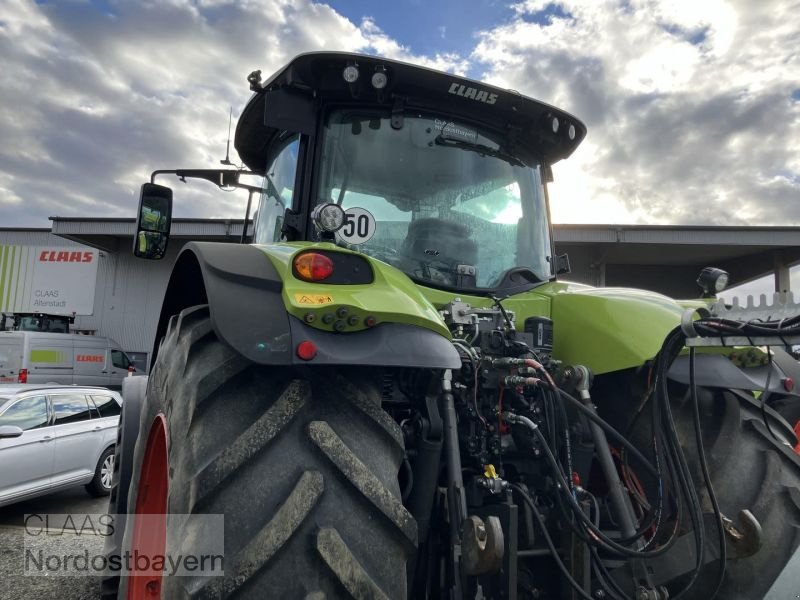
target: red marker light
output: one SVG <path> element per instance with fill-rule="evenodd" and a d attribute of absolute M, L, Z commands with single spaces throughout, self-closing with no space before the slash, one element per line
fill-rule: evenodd
<path fill-rule="evenodd" d="M 794 382 L 792 378 L 788 377 L 787 377 L 783 379 L 783 385 L 784 389 L 788 392 L 792 392 L 794 388 Z"/>
<path fill-rule="evenodd" d="M 333 273 L 334 267 L 333 261 L 325 255 L 312 252 L 308 252 L 297 256 L 294 260 L 294 268 L 299 277 L 307 281 L 320 281 L 326 279 Z"/>
<path fill-rule="evenodd" d="M 303 341 L 297 345 L 296 352 L 297 356 L 301 359 L 307 361 L 312 360 L 316 356 L 317 352 L 317 347 L 313 342 L 309 341 Z"/>

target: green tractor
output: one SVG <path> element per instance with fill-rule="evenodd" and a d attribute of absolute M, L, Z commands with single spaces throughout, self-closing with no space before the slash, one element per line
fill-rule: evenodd
<path fill-rule="evenodd" d="M 215 541 L 224 541 L 224 573 L 169 577 L 139 569 L 111 573 L 103 582 L 104 597 L 143 598 L 575 599 L 762 598 L 796 586 L 800 516 L 800 468 L 794 431 L 778 409 L 795 410 L 794 363 L 781 350 L 755 351 L 760 359 L 743 363 L 741 345 L 784 345 L 797 338 L 796 319 L 753 319 L 710 301 L 680 303 L 656 293 L 626 289 L 599 289 L 558 280 L 569 262 L 554 252 L 547 188 L 553 164 L 571 155 L 587 133 L 584 124 L 568 113 L 520 94 L 456 76 L 378 57 L 326 52 L 300 55 L 264 83 L 257 71 L 248 78 L 253 93 L 238 122 L 234 142 L 245 169 L 157 171 L 153 174 L 205 179 L 225 189 L 240 188 L 260 197 L 252 231 L 242 234 L 242 244 L 188 243 L 178 255 L 163 302 L 150 376 L 127 379 L 110 510 L 118 516 L 108 555 L 161 554 L 189 556 Z M 134 254 L 150 260 L 166 255 L 173 192 L 151 180 L 142 187 Z M 172 516 L 224 515 L 223 533 Z M 261 176 L 262 185 L 245 184 L 247 175 Z"/>

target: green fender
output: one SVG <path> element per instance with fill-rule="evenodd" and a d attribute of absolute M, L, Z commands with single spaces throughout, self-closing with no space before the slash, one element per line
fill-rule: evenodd
<path fill-rule="evenodd" d="M 379 324 L 388 322 L 415 326 L 430 330 L 448 339 L 452 337 L 436 309 L 415 284 L 401 271 L 381 261 L 361 253 L 357 253 L 328 242 L 287 242 L 267 245 L 253 245 L 266 254 L 283 281 L 282 297 L 288 313 L 303 321 L 307 315 L 315 316 L 311 326 L 324 331 L 333 331 L 333 326 L 322 318 L 327 314 L 334 314 L 338 308 L 345 308 L 349 314 L 358 318 L 358 324 L 347 327 L 344 333 L 354 333 L 365 329 L 363 322 L 368 317 L 374 317 Z M 374 279 L 373 283 L 358 285 L 332 285 L 302 281 L 292 275 L 292 263 L 295 256 L 301 251 L 314 249 L 345 254 L 357 254 L 369 263 L 373 271 Z"/>
<path fill-rule="evenodd" d="M 568 364 L 580 364 L 590 367 L 596 375 L 642 365 L 658 353 L 667 334 L 680 323 L 684 308 L 675 300 L 655 292 L 624 288 L 598 288 L 567 282 L 555 282 L 535 289 L 537 293 L 549 297 L 551 305 L 551 317 L 554 322 L 554 356 Z"/>

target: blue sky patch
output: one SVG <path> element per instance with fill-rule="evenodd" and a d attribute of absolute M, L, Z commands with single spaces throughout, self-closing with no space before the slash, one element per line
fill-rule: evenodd
<path fill-rule="evenodd" d="M 574 15 L 568 12 L 562 5 L 555 3 L 549 3 L 544 9 L 534 12 L 521 14 L 522 18 L 525 22 L 534 23 L 545 26 L 552 24 L 554 19 L 574 19 Z"/>
<path fill-rule="evenodd" d="M 467 57 L 475 47 L 477 32 L 491 29 L 511 19 L 514 13 L 508 2 L 501 0 L 471 0 L 467 6 L 462 0 L 443 0 L 435 2 L 420 0 L 396 0 L 392 2 L 375 2 L 371 0 L 329 0 L 328 4 L 357 25 L 366 17 L 372 17 L 380 29 L 416 54 L 430 55 L 449 52 Z"/>
<path fill-rule="evenodd" d="M 792 100 L 796 102 L 800 102 L 800 88 L 799 88 L 792 91 L 791 96 Z"/>
<path fill-rule="evenodd" d="M 688 30 L 672 23 L 662 23 L 661 26 L 663 30 L 672 35 L 697 46 L 701 45 L 706 41 L 710 27 L 707 26 L 696 29 Z"/>

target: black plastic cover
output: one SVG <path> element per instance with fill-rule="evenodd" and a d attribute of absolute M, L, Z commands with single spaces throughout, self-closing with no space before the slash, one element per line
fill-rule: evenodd
<path fill-rule="evenodd" d="M 283 130 L 312 132 L 310 120 L 329 104 L 356 103 L 362 106 L 404 107 L 408 110 L 435 111 L 476 123 L 503 134 L 516 157 L 527 163 L 543 161 L 552 164 L 571 155 L 586 135 L 586 127 L 580 120 L 562 110 L 518 93 L 455 75 L 385 58 L 339 52 L 313 52 L 299 55 L 264 83 L 245 107 L 237 125 L 234 144 L 242 160 L 251 170 L 262 173 L 266 167 L 267 150 L 273 137 Z M 343 69 L 349 64 L 357 64 L 361 76 L 352 84 L 345 83 L 342 76 Z M 371 75 L 378 70 L 388 77 L 386 88 L 375 90 L 371 84 Z M 397 118 L 402 117 L 402 112 L 396 111 Z M 558 125 L 554 130 L 554 118 Z"/>
<path fill-rule="evenodd" d="M 715 354 L 695 354 L 695 381 L 698 386 L 747 390 L 763 390 L 767 381 L 769 366 L 754 367 L 743 370 L 736 366 L 726 356 Z M 689 356 L 680 356 L 673 363 L 668 374 L 669 378 L 682 384 L 689 385 Z M 782 386 L 783 373 L 774 365 L 774 370 L 770 379 L 770 390 L 775 392 L 786 393 Z"/>
<path fill-rule="evenodd" d="M 281 296 L 282 280 L 265 254 L 254 247 L 246 245 L 205 242 L 190 242 L 181 250 L 172 273 L 163 304 L 153 355 L 154 360 L 170 317 L 191 306 L 208 304 L 214 331 L 221 340 L 254 362 L 276 365 L 292 363 L 292 350 L 287 313 Z"/>

